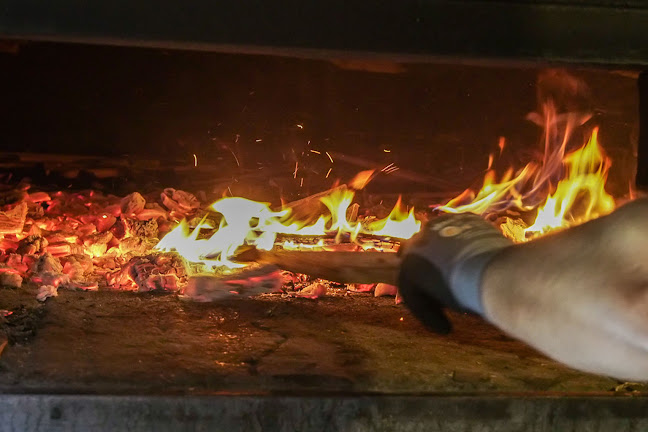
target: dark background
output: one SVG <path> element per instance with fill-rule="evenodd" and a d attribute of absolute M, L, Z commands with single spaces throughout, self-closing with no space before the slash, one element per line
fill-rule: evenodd
<path fill-rule="evenodd" d="M 400 64 L 385 62 L 324 61 L 277 57 L 58 44 L 34 43 L 21 46 L 17 53 L 0 53 L 0 144 L 3 152 L 67 153 L 85 155 L 111 156 L 128 160 L 157 159 L 180 165 L 193 165 L 195 154 L 200 164 L 213 163 L 224 171 L 272 167 L 279 176 L 291 177 L 297 161 L 301 166 L 295 181 L 322 178 L 331 166 L 335 169 L 330 179 L 347 176 L 363 167 L 338 161 L 332 166 L 322 152 L 336 152 L 360 158 L 376 168 L 392 163 L 429 179 L 439 178 L 462 187 L 481 176 L 490 152 L 496 150 L 499 137 L 506 136 L 509 147 L 500 164 L 522 166 L 539 150 L 540 129 L 524 117 L 537 108 L 536 82 L 540 69 L 485 67 L 438 64 Z M 613 178 L 625 188 L 634 170 L 632 143 L 636 134 L 636 89 L 633 75 L 614 71 L 574 70 L 569 72 L 584 80 L 591 89 L 590 107 L 597 113 L 594 122 L 601 125 L 601 142 L 614 159 Z M 425 185 L 425 181 L 412 182 L 394 177 L 382 184 L 420 190 L 448 187 L 447 183 Z"/>

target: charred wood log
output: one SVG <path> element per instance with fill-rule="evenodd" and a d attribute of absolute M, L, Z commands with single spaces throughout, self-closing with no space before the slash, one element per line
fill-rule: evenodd
<path fill-rule="evenodd" d="M 398 272 L 400 265 L 400 259 L 395 253 L 377 252 L 350 252 L 308 251 L 251 251 L 247 258 L 262 263 L 273 264 L 282 269 L 292 272 L 306 274 L 313 277 L 344 283 L 358 283 L 363 284 L 376 283 L 397 284 Z"/>

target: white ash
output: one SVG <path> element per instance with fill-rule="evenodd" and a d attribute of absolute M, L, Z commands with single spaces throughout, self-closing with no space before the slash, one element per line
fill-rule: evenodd
<path fill-rule="evenodd" d="M 296 295 L 300 297 L 312 299 L 315 299 L 326 296 L 328 289 L 323 283 L 317 282 L 312 284 L 311 284 L 299 291 Z"/>
<path fill-rule="evenodd" d="M 37 296 L 37 300 L 43 302 L 48 298 L 58 296 L 58 287 L 57 287 L 53 285 L 43 285 L 38 288 L 40 289 L 39 290 Z"/>

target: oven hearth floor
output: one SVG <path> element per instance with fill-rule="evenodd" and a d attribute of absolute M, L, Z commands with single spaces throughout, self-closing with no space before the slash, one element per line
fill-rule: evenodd
<path fill-rule="evenodd" d="M 193 303 L 168 295 L 139 294 L 124 292 L 74 292 L 61 290 L 58 296 L 39 306 L 31 293 L 21 290 L 0 289 L 0 309 L 12 309 L 21 304 L 45 311 L 36 325 L 36 335 L 29 341 L 8 346 L 0 357 L 0 390 L 15 392 L 50 392 L 168 394 L 210 394 L 216 392 L 366 392 L 382 394 L 468 392 L 537 392 L 602 393 L 613 389 L 620 383 L 612 379 L 577 372 L 551 361 L 530 348 L 509 338 L 478 318 L 466 315 L 452 315 L 456 330 L 447 337 L 427 332 L 402 305 L 395 305 L 392 297 L 375 298 L 365 294 L 323 298 L 318 300 L 287 298 L 275 295 L 217 303 Z"/>
<path fill-rule="evenodd" d="M 363 294 L 327 297 L 317 300 L 283 298 L 279 295 L 209 304 L 188 302 L 172 296 L 115 292 L 59 292 L 59 296 L 39 305 L 32 289 L 0 289 L 0 309 L 17 309 L 22 303 L 29 312 L 21 332 L 37 331 L 30 340 L 8 346 L 0 358 L 0 432 L 55 430 L 78 431 L 236 431 L 320 431 L 325 430 L 372 431 L 376 430 L 481 432 L 564 431 L 639 431 L 648 429 L 647 399 L 644 387 L 635 383 L 614 391 L 618 381 L 573 371 L 550 360 L 471 315 L 452 315 L 456 329 L 450 336 L 439 336 L 426 331 L 403 307 L 395 305 L 393 298 L 376 298 Z"/>

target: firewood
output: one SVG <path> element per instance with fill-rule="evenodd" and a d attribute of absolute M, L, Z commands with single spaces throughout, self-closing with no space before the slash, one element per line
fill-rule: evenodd
<path fill-rule="evenodd" d="M 273 264 L 284 270 L 305 274 L 318 278 L 344 283 L 356 283 L 365 284 L 381 282 L 396 286 L 400 259 L 396 253 L 378 252 L 340 252 L 318 251 L 258 251 L 250 253 L 246 259 L 252 259 L 261 263 Z"/>

